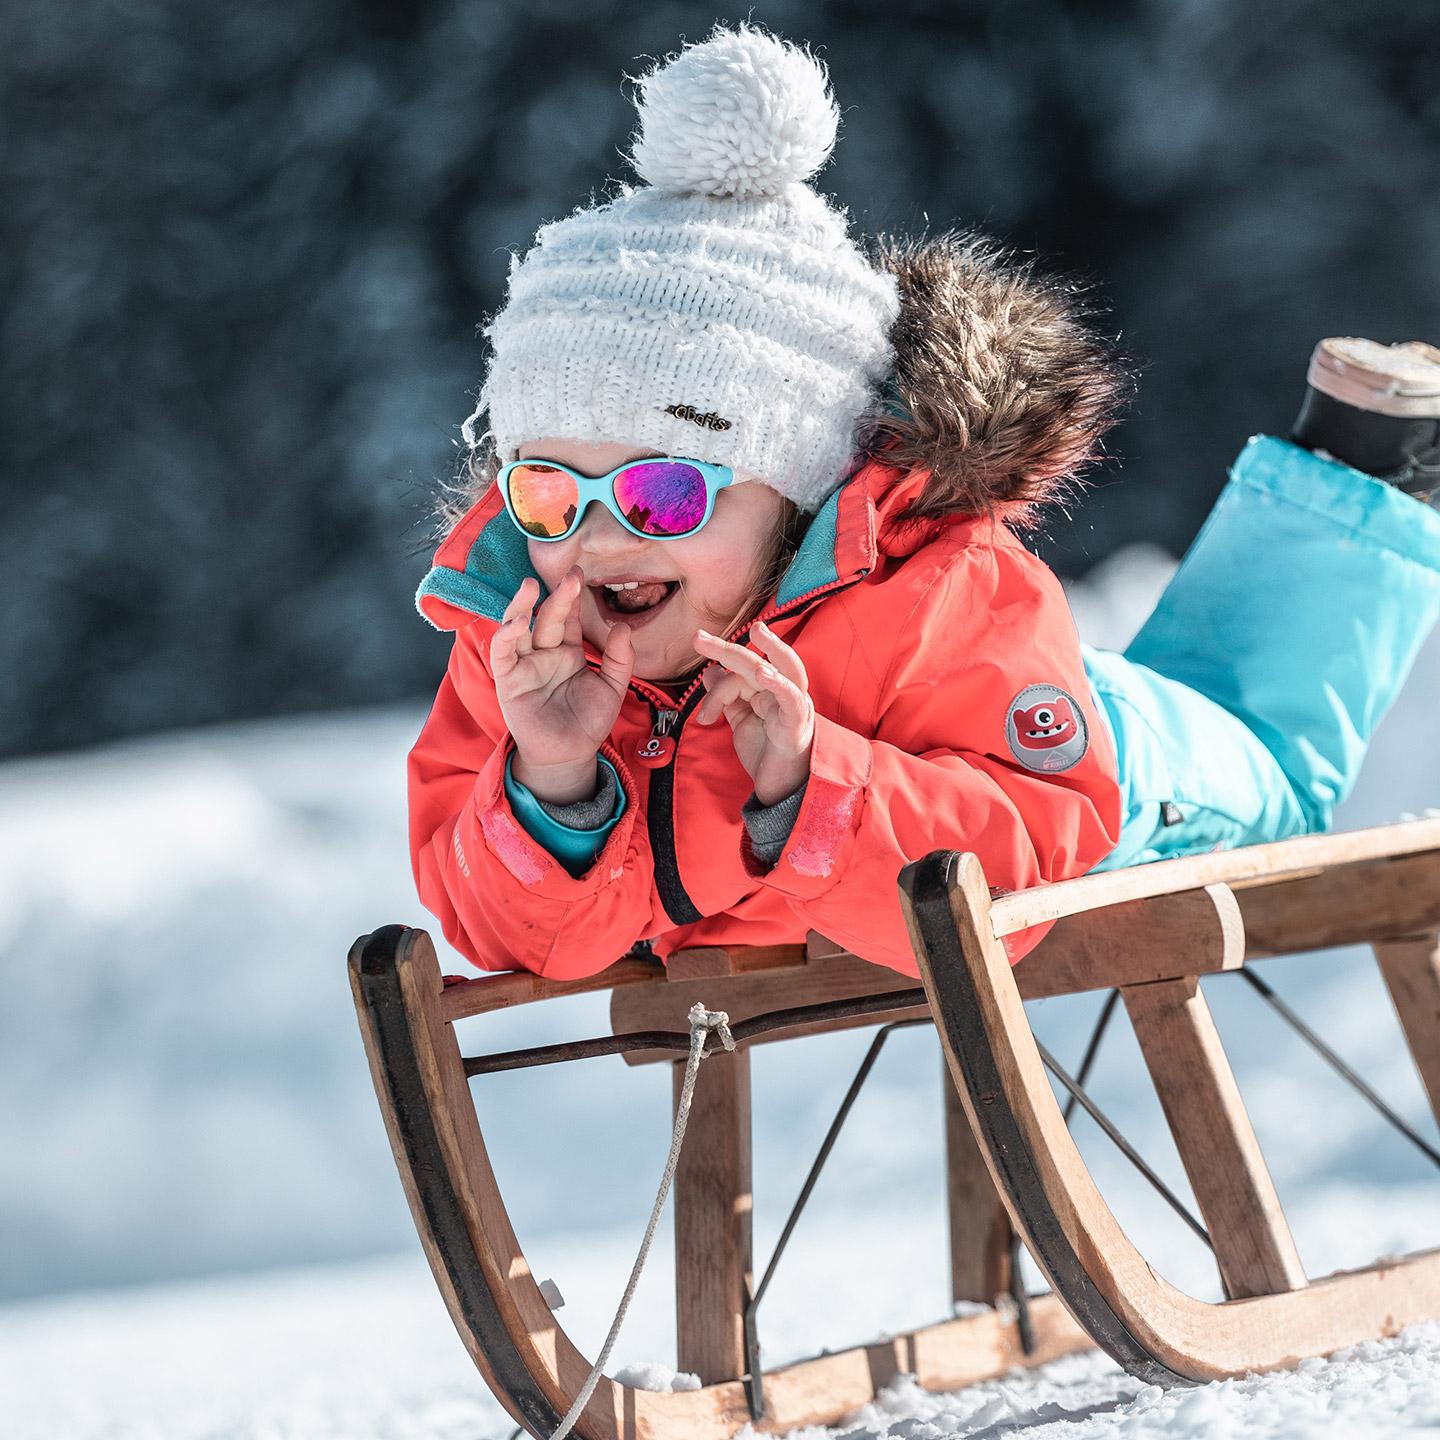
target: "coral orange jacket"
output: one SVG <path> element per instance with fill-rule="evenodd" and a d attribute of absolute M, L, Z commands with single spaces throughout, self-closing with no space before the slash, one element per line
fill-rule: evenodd
<path fill-rule="evenodd" d="M 409 761 L 411 848 L 420 896 L 456 949 L 485 970 L 524 969 L 557 979 L 601 971 L 645 938 L 662 959 L 683 946 L 800 943 L 811 929 L 872 961 L 913 976 L 917 971 L 900 909 L 897 876 L 903 865 L 938 848 L 977 852 L 992 887 L 1009 890 L 1084 874 L 1110 851 L 1119 836 L 1121 810 L 1112 743 L 1093 705 L 1072 618 L 1056 576 L 999 522 L 957 517 L 900 526 L 895 517 L 924 485 L 926 473 L 867 460 L 816 515 L 763 618 L 803 659 L 816 712 L 810 776 L 799 813 L 778 862 L 769 869 L 751 851 L 740 810 L 752 788 L 725 725 L 686 724 L 705 692 L 698 679 L 680 700 L 636 678 L 602 754 L 616 766 L 628 803 L 592 866 L 576 879 L 523 828 L 506 800 L 503 767 L 512 749 L 488 666 L 489 641 L 529 565 L 527 545 L 492 487 L 444 540 L 417 599 L 423 614 L 455 636 L 447 675 Z M 660 722 L 675 742 L 668 764 L 646 769 L 634 758 Z M 1029 950 L 1044 932 L 1015 936 L 1012 960 Z M 726 638 L 747 644 L 748 627 Z"/>

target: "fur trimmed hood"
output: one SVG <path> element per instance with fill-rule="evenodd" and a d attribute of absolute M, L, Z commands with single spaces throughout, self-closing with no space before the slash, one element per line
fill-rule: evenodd
<path fill-rule="evenodd" d="M 1071 495 L 1081 470 L 1103 455 L 1102 440 L 1133 391 L 1132 361 L 1093 326 L 1094 310 L 1081 286 L 1037 275 L 1034 262 L 1022 262 L 996 242 L 974 231 L 950 230 L 929 238 L 872 236 L 869 261 L 896 276 L 902 305 L 890 333 L 894 363 L 875 408 L 857 425 L 856 464 L 868 458 L 900 472 L 877 504 L 885 537 L 902 554 L 961 516 L 993 517 L 1024 528 L 1039 507 Z M 465 460 L 462 474 L 438 496 L 439 536 L 451 532 L 490 487 L 499 466 L 486 433 Z"/>
<path fill-rule="evenodd" d="M 926 471 L 898 523 L 937 521 L 957 515 L 992 515 L 1023 525 L 1037 506 L 1065 498 L 1081 470 L 1104 453 L 1100 442 L 1134 389 L 1130 363 L 1114 343 L 1090 327 L 1093 314 L 1082 290 L 1067 282 L 1039 277 L 1032 262 L 1020 262 L 998 244 L 974 232 L 951 230 L 930 238 L 876 238 L 873 262 L 896 275 L 903 305 L 891 333 L 896 358 L 881 411 L 860 433 L 863 452 L 903 471 Z"/>

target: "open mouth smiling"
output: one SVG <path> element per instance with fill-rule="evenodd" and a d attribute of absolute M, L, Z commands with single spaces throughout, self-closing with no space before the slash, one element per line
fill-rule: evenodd
<path fill-rule="evenodd" d="M 589 588 L 601 617 L 613 622 L 623 620 L 632 626 L 644 625 L 664 610 L 679 588 L 679 581 L 641 577 L 620 577 L 606 581 L 590 583 Z"/>

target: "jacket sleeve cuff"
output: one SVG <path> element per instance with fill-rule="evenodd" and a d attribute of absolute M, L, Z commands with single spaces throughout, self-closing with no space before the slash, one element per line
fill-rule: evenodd
<path fill-rule="evenodd" d="M 619 752 L 607 741 L 601 745 L 600 757 L 614 765 L 624 799 L 623 809 L 588 868 L 577 875 L 529 833 L 513 805 L 505 781 L 505 769 L 514 750 L 513 738 L 506 736 L 503 745 L 496 747 L 477 776 L 470 802 L 458 819 L 451 841 L 462 876 L 468 880 L 473 867 L 466 857 L 481 849 L 532 896 L 567 904 L 584 899 L 623 879 L 635 842 L 635 812 L 639 802 L 634 783 Z M 536 801 L 536 814 L 544 815 Z"/>
<path fill-rule="evenodd" d="M 768 868 L 750 840 L 748 826 L 743 850 L 746 870 L 767 885 L 799 900 L 809 900 L 825 892 L 836 882 L 849 860 L 861 820 L 865 793 L 873 768 L 873 742 L 822 715 L 816 714 L 809 776 L 801 792 L 798 812 L 773 868 Z"/>
<path fill-rule="evenodd" d="M 777 861 L 798 815 L 808 783 L 808 777 L 795 792 L 770 805 L 762 805 L 752 792 L 742 806 L 741 812 L 753 853 L 771 867 Z"/>
<path fill-rule="evenodd" d="M 590 799 L 562 805 L 543 801 L 512 776 L 513 749 L 505 761 L 504 786 L 512 811 L 528 833 L 563 864 L 572 877 L 577 878 L 590 868 L 625 807 L 625 800 L 613 764 L 602 756 L 597 757 L 598 793 Z"/>

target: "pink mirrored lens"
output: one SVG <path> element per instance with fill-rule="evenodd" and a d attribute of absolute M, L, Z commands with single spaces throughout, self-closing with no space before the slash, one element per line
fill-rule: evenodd
<path fill-rule="evenodd" d="M 564 534 L 576 517 L 578 502 L 578 491 L 574 478 L 564 471 L 546 465 L 536 464 L 517 467 L 510 472 L 508 480 L 508 495 L 512 510 L 524 531 L 541 538 L 554 538 Z"/>
<path fill-rule="evenodd" d="M 636 529 L 649 535 L 670 536 L 685 534 L 701 524 L 706 511 L 706 486 L 703 474 L 693 466 L 681 462 L 660 461 L 652 463 L 639 463 L 626 468 L 615 480 L 615 495 L 622 512 Z"/>

